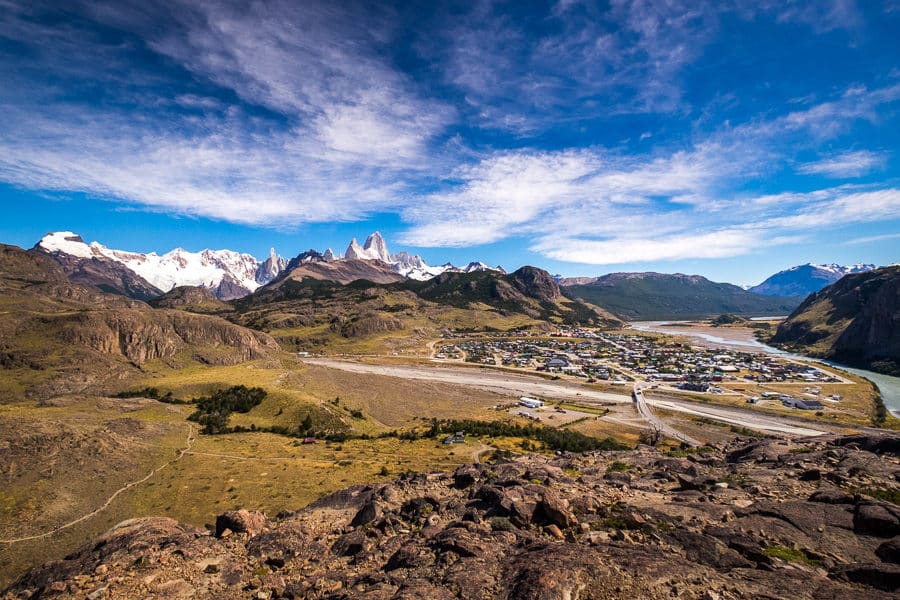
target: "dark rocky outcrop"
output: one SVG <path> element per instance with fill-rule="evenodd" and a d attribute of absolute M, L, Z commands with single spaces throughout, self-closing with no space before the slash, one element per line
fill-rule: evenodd
<path fill-rule="evenodd" d="M 330 495 L 302 510 L 273 519 L 245 510 L 227 512 L 217 519 L 214 531 L 198 530 L 162 517 L 124 522 L 63 560 L 36 567 L 2 593 L 2 598 L 87 597 L 307 598 L 341 600 L 352 598 L 574 599 L 651 598 L 894 598 L 900 589 L 896 505 L 874 499 L 864 491 L 894 487 L 898 458 L 865 450 L 884 446 L 893 436 L 862 434 L 854 445 L 836 435 L 803 441 L 804 453 L 781 452 L 779 446 L 735 440 L 694 460 L 665 457 L 652 448 L 554 457 L 526 456 L 491 464 L 461 466 L 455 473 L 406 475 L 385 485 L 353 487 Z M 836 489 L 827 475 L 845 472 L 862 461 L 870 467 L 853 480 L 860 492 Z M 632 466 L 630 485 L 610 486 L 604 477 L 610 464 L 625 461 Z M 797 472 L 815 468 L 827 476 L 815 481 L 798 481 Z M 684 497 L 678 476 L 705 483 Z"/>

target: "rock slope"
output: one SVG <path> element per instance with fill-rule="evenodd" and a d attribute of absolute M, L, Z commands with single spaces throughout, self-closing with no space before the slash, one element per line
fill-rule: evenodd
<path fill-rule="evenodd" d="M 861 273 L 847 275 L 837 282 L 810 296 L 781 324 L 771 341 L 811 355 L 823 357 L 892 374 L 900 374 L 900 266 L 892 266 Z"/>
<path fill-rule="evenodd" d="M 108 385 L 117 386 L 147 362 L 156 359 L 179 365 L 195 362 L 204 364 L 229 365 L 266 356 L 279 350 L 277 343 L 268 335 L 236 325 L 219 317 L 195 314 L 168 308 L 154 309 L 142 302 L 99 291 L 95 288 L 68 283 L 63 268 L 50 257 L 11 246 L 0 246 L 0 301 L 6 309 L 0 323 L 0 378 L 6 382 L 17 381 L 27 397 L 45 399 L 59 393 L 80 392 Z"/>
<path fill-rule="evenodd" d="M 487 598 L 576 600 L 618 598 L 895 598 L 900 586 L 900 506 L 881 500 L 900 478 L 900 438 L 863 434 L 795 441 L 737 441 L 699 453 L 675 456 L 644 446 L 634 451 L 548 457 L 532 456 L 459 468 L 455 473 L 406 475 L 386 484 L 353 487 L 324 498 L 301 511 L 272 518 L 245 509 L 224 513 L 204 530 L 162 517 L 126 521 L 64 559 L 35 568 L 4 592 L 3 599 L 55 597 L 100 598 L 317 598 L 340 599 Z"/>

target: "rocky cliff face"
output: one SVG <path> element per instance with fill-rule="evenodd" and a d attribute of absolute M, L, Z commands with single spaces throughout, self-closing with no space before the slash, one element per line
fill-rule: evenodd
<path fill-rule="evenodd" d="M 896 485 L 900 437 L 856 435 L 789 442 L 778 440 L 738 442 L 684 457 L 661 454 L 652 449 L 555 457 L 528 456 L 492 464 L 460 467 L 455 473 L 409 475 L 386 484 L 353 487 L 327 497 L 298 512 L 273 519 L 245 509 L 225 513 L 203 530 L 162 518 L 145 518 L 124 522 L 65 559 L 35 568 L 6 590 L 3 598 L 74 597 L 308 598 L 341 600 L 350 598 L 572 600 L 627 598 L 843 598 L 866 599 L 895 598 L 900 586 L 900 506 L 874 498 Z"/>
<path fill-rule="evenodd" d="M 109 355 L 120 355 L 138 367 L 153 359 L 172 357 L 181 352 L 188 352 L 196 359 L 209 364 L 229 365 L 261 357 L 278 347 L 269 336 L 233 324 L 216 317 L 189 314 L 182 311 L 129 309 L 112 311 L 87 311 L 58 318 L 54 326 L 61 341 Z"/>
<path fill-rule="evenodd" d="M 900 265 L 846 276 L 837 282 L 810 296 L 780 325 L 771 342 L 789 346 L 808 354 L 829 358 L 850 364 L 871 367 L 885 372 L 900 374 Z"/>
<path fill-rule="evenodd" d="M 559 286 L 549 273 L 541 269 L 535 267 L 525 266 L 510 274 L 507 278 L 514 286 L 527 296 L 546 302 L 554 302 L 559 299 L 561 295 Z"/>

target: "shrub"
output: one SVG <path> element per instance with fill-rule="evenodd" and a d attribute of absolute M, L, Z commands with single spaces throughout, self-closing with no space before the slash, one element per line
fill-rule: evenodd
<path fill-rule="evenodd" d="M 209 434 L 229 433 L 228 418 L 232 412 L 247 413 L 254 407 L 260 404 L 267 394 L 262 388 L 256 387 L 251 388 L 242 385 L 216 391 L 212 395 L 193 399 L 198 409 L 187 418 L 203 426 L 202 433 Z"/>

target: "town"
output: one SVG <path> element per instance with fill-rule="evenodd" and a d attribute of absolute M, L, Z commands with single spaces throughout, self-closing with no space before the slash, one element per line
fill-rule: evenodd
<path fill-rule="evenodd" d="M 544 337 L 504 334 L 449 334 L 436 350 L 435 358 L 440 361 L 457 361 L 545 374 L 560 378 L 572 378 L 591 383 L 619 386 L 642 386 L 646 388 L 705 394 L 740 394 L 749 405 L 776 401 L 789 408 L 818 411 L 824 408 L 822 401 L 840 402 L 839 394 L 824 396 L 819 388 L 823 384 L 848 383 L 838 375 L 810 364 L 783 359 L 766 353 L 707 348 L 690 344 L 673 337 L 574 329 L 558 331 Z M 767 385 L 797 384 L 791 394 L 773 390 Z"/>

